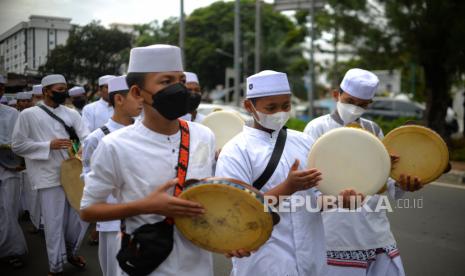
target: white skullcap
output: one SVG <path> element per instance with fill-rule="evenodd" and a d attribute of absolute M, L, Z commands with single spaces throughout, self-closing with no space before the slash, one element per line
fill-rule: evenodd
<path fill-rule="evenodd" d="M 17 99 L 15 100 L 31 100 L 32 98 L 32 91 L 28 92 L 19 92 L 17 93 L 15 98 Z"/>
<path fill-rule="evenodd" d="M 0 99 L 0 103 L 7 104 L 8 104 L 8 100 L 6 96 L 2 96 Z"/>
<path fill-rule="evenodd" d="M 350 95 L 360 99 L 369 100 L 373 98 L 377 89 L 379 82 L 378 77 L 374 73 L 361 69 L 355 68 L 347 71 L 339 87 L 346 93 Z"/>
<path fill-rule="evenodd" d="M 32 89 L 33 95 L 42 95 L 42 90 L 43 86 L 40 84 L 36 85 L 33 85 Z"/>
<path fill-rule="evenodd" d="M 269 70 L 265 70 L 247 78 L 247 92 L 246 99 L 268 96 L 291 94 L 291 91 L 287 77 L 287 74 L 279 72 Z"/>
<path fill-rule="evenodd" d="M 138 73 L 159 72 L 184 71 L 183 68 L 180 48 L 175 46 L 159 44 L 143 47 L 138 47 L 131 49 L 128 69 L 128 73 Z"/>
<path fill-rule="evenodd" d="M 49 75 L 42 78 L 41 85 L 44 87 L 55 84 L 57 84 L 61 83 L 66 84 L 66 81 L 63 75 L 57 74 L 52 74 L 54 75 Z"/>
<path fill-rule="evenodd" d="M 184 73 L 186 77 L 186 83 L 190 83 L 191 82 L 199 84 L 199 82 L 198 78 L 196 74 L 191 72 L 184 72 Z"/>
<path fill-rule="evenodd" d="M 73 88 L 69 89 L 69 96 L 74 97 L 72 96 L 77 96 L 85 94 L 85 89 L 83 87 L 79 86 L 74 86 Z"/>
<path fill-rule="evenodd" d="M 17 104 L 17 100 L 15 99 L 11 99 L 13 100 L 8 101 L 8 105 L 16 105 Z"/>
<path fill-rule="evenodd" d="M 3 75 L 0 75 L 0 82 L 1 84 L 5 84 L 6 83 L 6 79 L 5 78 Z"/>
<path fill-rule="evenodd" d="M 122 91 L 126 92 L 129 90 L 126 79 L 126 76 L 119 76 L 110 80 L 108 84 L 108 92 L 111 93 L 118 92 L 122 92 Z"/>
<path fill-rule="evenodd" d="M 108 81 L 116 76 L 112 75 L 103 75 L 105 76 L 101 76 L 98 81 L 98 85 L 100 86 L 104 85 L 108 85 Z"/>

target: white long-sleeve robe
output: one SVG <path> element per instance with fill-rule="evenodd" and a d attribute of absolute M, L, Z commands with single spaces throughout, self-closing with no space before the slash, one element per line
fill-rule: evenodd
<path fill-rule="evenodd" d="M 145 127 L 142 122 L 138 121 L 133 125 L 129 126 L 108 135 L 101 140 L 91 159 L 91 171 L 86 176 L 84 193 L 81 203 L 81 210 L 94 204 L 105 202 L 109 194 L 113 194 L 120 203 L 131 202 L 145 197 L 154 191 L 159 186 L 176 177 L 180 139 L 180 132 L 170 136 L 159 134 Z M 212 275 L 212 259 L 211 254 L 195 246 L 181 235 L 175 227 L 173 250 L 166 260 L 154 271 L 149 275 Z M 199 124 L 189 122 L 190 136 L 190 145 L 189 164 L 186 179 L 194 178 L 199 179 L 213 176 L 212 163 L 214 159 L 215 151 L 214 135 L 209 129 Z M 125 219 L 127 233 L 131 233 L 136 229 L 144 224 L 157 222 L 163 220 L 164 216 L 154 215 L 139 215 Z"/>
<path fill-rule="evenodd" d="M 114 221 L 98 222 L 96 228 L 99 233 L 99 243 L 98 254 L 103 276 L 114 276 L 117 272 L 118 264 L 116 258 L 119 249 L 118 245 L 117 236 L 120 230 L 120 220 L 112 220 Z M 99 128 L 98 128 L 86 137 L 83 143 L 83 151 L 82 155 L 83 167 L 82 179 L 85 180 L 85 175 L 91 171 L 91 158 L 95 150 L 102 139 L 106 134 Z M 108 129 L 110 133 L 122 128 L 125 126 L 114 121 L 110 118 L 105 125 Z M 107 203 L 117 203 L 116 199 L 110 194 L 107 199 Z"/>
<path fill-rule="evenodd" d="M 44 223 L 44 228 L 50 272 L 61 272 L 68 256 L 72 257 L 77 251 L 84 236 L 88 224 L 82 222 L 77 212 L 70 207 L 60 183 L 60 169 L 62 161 L 69 158 L 67 150 L 53 150 L 49 147 L 51 141 L 58 138 L 70 138 L 64 126 L 36 105 L 21 112 L 13 131 L 12 144 L 13 151 L 19 155 L 24 157 L 33 189 L 37 189 Z M 88 135 L 88 131 L 82 122 L 78 112 L 60 104 L 57 108 L 45 106 L 57 116 L 61 118 L 68 126 L 73 127 L 81 141 Z"/>
<path fill-rule="evenodd" d="M 326 252 L 322 220 L 320 212 L 309 212 L 303 207 L 294 212 L 280 212 L 280 222 L 274 226 L 271 238 L 255 253 L 247 258 L 233 259 L 233 268 L 232 275 L 246 276 L 253 275 L 323 275 L 326 265 Z M 272 134 L 253 128 L 245 126 L 243 132 L 236 136 L 223 147 L 217 162 L 215 176 L 233 178 L 251 184 L 261 175 L 269 161 L 277 139 L 277 131 Z M 261 191 L 266 192 L 284 181 L 287 177 L 290 169 L 296 159 L 300 160 L 299 170 L 306 169 L 307 157 L 313 141 L 309 136 L 289 129 L 283 154 L 275 171 L 266 184 L 262 187 Z M 310 196 L 314 203 L 320 191 L 313 189 L 296 193 L 294 195 Z"/>
<path fill-rule="evenodd" d="M 25 254 L 27 251 L 27 247 L 24 235 L 18 221 L 18 216 L 20 201 L 20 173 L 8 170 L 0 166 L 0 258 Z M 0 104 L 0 144 L 10 145 L 12 132 L 19 115 L 19 112 L 15 109 L 6 105 Z"/>
<path fill-rule="evenodd" d="M 97 101 L 89 104 L 85 106 L 82 110 L 82 119 L 84 123 L 90 132 L 92 132 L 96 129 L 104 125 L 112 116 L 114 111 L 113 107 L 109 105 L 110 104 L 102 99 L 100 99 Z"/>
<path fill-rule="evenodd" d="M 12 135 L 15 124 L 19 116 L 19 112 L 16 109 L 0 103 L 0 145 L 11 145 L 12 139 Z M 19 177 L 18 173 L 13 171 L 7 170 L 0 165 L 0 181 L 12 177 Z"/>

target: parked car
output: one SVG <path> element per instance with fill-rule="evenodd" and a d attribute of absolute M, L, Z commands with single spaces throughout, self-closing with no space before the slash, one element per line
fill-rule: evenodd
<path fill-rule="evenodd" d="M 408 100 L 401 99 L 387 98 L 374 98 L 373 103 L 368 107 L 367 112 L 364 113 L 363 117 L 369 119 L 379 118 L 386 119 L 397 119 L 403 117 L 411 117 L 419 120 L 423 118 L 425 107 L 417 102 L 413 102 Z"/>
<path fill-rule="evenodd" d="M 201 103 L 197 109 L 197 111 L 201 114 L 206 116 L 207 115 L 214 111 L 222 110 L 229 111 L 234 111 L 238 113 L 246 123 L 248 126 L 250 122 L 254 122 L 253 121 L 252 115 L 251 117 L 246 110 L 240 107 L 227 105 Z"/>
<path fill-rule="evenodd" d="M 321 116 L 324 115 L 332 113 L 336 108 L 336 103 L 334 99 L 332 98 L 326 98 L 322 99 L 316 100 L 314 102 L 314 114 L 315 114 L 314 118 L 310 118 L 308 115 L 308 103 L 304 103 L 296 106 L 295 111 L 296 109 L 296 117 L 301 120 L 307 122 L 311 120 L 309 119 L 313 119 Z"/>

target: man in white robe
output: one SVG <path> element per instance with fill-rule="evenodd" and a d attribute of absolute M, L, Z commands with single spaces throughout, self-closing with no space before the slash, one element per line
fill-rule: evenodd
<path fill-rule="evenodd" d="M 292 130 L 287 130 L 287 137 L 282 155 L 274 172 L 269 179 L 261 189 L 264 194 L 270 196 L 289 196 L 285 201 L 296 208 L 296 212 L 279 211 L 280 221 L 275 227 L 269 240 L 248 258 L 241 259 L 233 258 L 233 269 L 231 275 L 239 276 L 258 275 L 323 275 L 326 267 L 324 233 L 321 213 L 316 207 L 317 197 L 321 194 L 315 187 L 323 176 L 315 169 L 307 169 L 306 164 L 307 156 L 314 141 L 308 135 Z M 258 179 L 265 169 L 270 159 L 280 131 L 288 120 L 291 107 L 291 90 L 285 73 L 270 71 L 264 71 L 247 78 L 247 99 L 243 105 L 254 117 L 253 127 L 244 126 L 244 130 L 225 145 L 222 149 L 217 162 L 215 176 L 238 179 L 246 183 L 251 184 Z M 305 206 L 297 206 L 297 197 L 302 197 L 306 200 L 310 200 L 315 211 L 310 213 Z"/>
<path fill-rule="evenodd" d="M 81 114 L 84 107 L 87 103 L 87 98 L 85 89 L 81 86 L 74 86 L 69 90 L 70 100 L 71 103 L 73 107 L 74 108 Z"/>
<path fill-rule="evenodd" d="M 82 119 L 84 123 L 87 127 L 90 132 L 92 132 L 96 129 L 102 126 L 110 119 L 113 114 L 113 107 L 109 104 L 108 91 L 108 81 L 115 76 L 110 75 L 106 75 L 99 78 L 98 82 L 100 94 L 100 98 L 99 100 L 85 106 L 82 111 Z"/>
<path fill-rule="evenodd" d="M 32 95 L 32 91 L 28 91 L 30 92 L 19 92 L 16 94 L 17 106 L 18 111 L 21 111 L 25 109 L 33 106 Z"/>
<path fill-rule="evenodd" d="M 191 91 L 199 94 L 202 95 L 202 92 L 198 78 L 196 74 L 192 72 L 184 72 L 184 73 L 186 77 L 186 87 Z M 201 123 L 205 117 L 205 115 L 198 113 L 196 109 L 195 111 L 189 113 L 181 117 L 181 119 L 194 122 Z"/>
<path fill-rule="evenodd" d="M 34 226 L 31 232 L 35 234 L 40 225 L 40 205 L 38 201 L 37 190 L 33 190 L 29 180 L 29 176 L 26 168 L 20 172 L 21 194 L 21 211 L 25 211 L 29 214 L 29 218 Z M 22 111 L 33 106 L 34 106 L 33 99 L 33 91 L 28 92 L 18 92 L 16 96 L 17 102 L 17 107 L 19 111 Z"/>
<path fill-rule="evenodd" d="M 102 138 L 111 133 L 126 126 L 133 124 L 134 120 L 133 117 L 139 116 L 142 110 L 142 98 L 136 98 L 132 95 L 128 93 L 129 89 L 127 85 L 125 76 L 120 76 L 112 79 L 108 82 L 109 92 L 109 102 L 114 108 L 114 114 L 102 128 L 97 129 L 93 132 L 84 140 L 83 147 L 83 175 L 89 174 L 91 167 L 91 158 L 94 152 Z M 113 220 L 115 221 L 97 222 L 97 230 L 99 233 L 99 248 L 98 252 L 101 269 L 104 276 L 110 276 L 117 275 L 118 264 L 116 258 L 119 247 L 117 241 L 117 236 L 120 230 L 120 220 Z M 110 194 L 107 199 L 107 203 L 117 203 L 116 199 Z"/>
<path fill-rule="evenodd" d="M 43 104 L 43 96 L 42 85 L 40 84 L 36 84 L 38 85 L 33 85 L 32 89 L 33 97 L 33 103 L 34 105 L 38 105 Z"/>
<path fill-rule="evenodd" d="M 18 219 L 20 204 L 20 174 L 13 170 L 0 166 L 0 258 L 8 257 L 9 264 L 17 268 L 24 266 L 22 261 L 19 257 L 27 253 L 27 247 L 23 232 L 19 224 Z M 20 113 L 15 109 L 6 105 L 0 104 L 0 145 L 11 145 L 11 137 L 14 126 Z M 5 82 L 4 78 L 0 74 L 0 99 L 4 93 L 4 86 Z"/>
<path fill-rule="evenodd" d="M 68 96 L 66 81 L 62 75 L 48 75 L 42 79 L 44 99 L 44 105 L 32 107 L 21 112 L 14 129 L 12 140 L 12 148 L 15 153 L 25 158 L 26 164 L 33 189 L 37 189 L 44 223 L 44 229 L 49 265 L 49 275 L 61 274 L 63 270 L 63 264 L 67 261 L 76 266 L 85 267 L 85 260 L 80 256 L 76 255 L 86 230 L 77 212 L 70 206 L 60 182 L 60 168 L 62 161 L 69 158 L 68 150 L 72 145 L 70 135 L 62 124 L 53 118 L 45 111 L 41 107 L 45 108 L 52 113 L 63 120 L 66 125 L 74 129 L 79 139 L 83 140 L 88 134 L 88 130 L 83 124 L 78 112 L 62 105 Z"/>
<path fill-rule="evenodd" d="M 199 204 L 172 196 L 174 186 L 177 182 L 176 177 L 181 136 L 179 117 L 195 109 L 200 101 L 182 85 L 185 81 L 182 65 L 180 48 L 168 45 L 154 45 L 146 47 L 140 47 L 131 49 L 127 81 L 130 89 L 129 93 L 136 97 L 142 97 L 144 104 L 144 118 L 132 125 L 119 130 L 104 137 L 91 158 L 91 172 L 86 175 L 84 195 L 81 204 L 81 217 L 88 221 L 99 221 L 121 219 L 125 218 L 125 232 L 129 234 L 144 224 L 159 222 L 168 217 L 183 215 L 194 216 L 205 212 Z M 198 275 L 207 276 L 213 274 L 211 254 L 197 247 L 183 237 L 174 226 L 174 245 L 170 254 L 150 275 Z M 190 137 L 189 160 L 186 179 L 209 177 L 213 175 L 212 168 L 215 152 L 214 134 L 202 125 L 188 122 Z M 114 195 L 118 203 L 108 205 L 106 201 L 110 194 Z"/>
<path fill-rule="evenodd" d="M 328 267 L 328 275 L 340 276 L 401 276 L 405 274 L 395 239 L 390 229 L 390 225 L 384 209 L 377 212 L 369 212 L 370 209 L 374 210 L 380 200 L 380 195 L 376 195 L 366 202 L 369 208 L 359 208 L 356 212 L 339 212 L 335 210 L 323 212 L 323 219 L 327 247 Z M 325 133 L 333 129 L 355 123 L 382 139 L 383 133 L 379 126 L 374 122 L 360 117 L 371 102 L 379 82 L 378 78 L 371 72 L 360 69 L 351 69 L 346 74 L 340 85 L 340 89 L 333 91 L 333 96 L 337 101 L 337 110 L 331 114 L 322 116 L 308 123 L 304 131 L 316 140 Z M 387 191 L 390 198 L 397 199 L 401 197 L 405 190 L 416 190 L 422 187 L 417 179 L 406 180 L 402 183 L 396 183 L 391 178 L 387 184 Z"/>

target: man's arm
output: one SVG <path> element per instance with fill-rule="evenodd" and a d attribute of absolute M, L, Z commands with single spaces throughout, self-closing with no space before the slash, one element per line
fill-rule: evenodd
<path fill-rule="evenodd" d="M 91 172 L 85 176 L 85 182 L 84 193 L 81 202 L 81 218 L 86 221 L 92 222 L 114 220 L 144 214 L 156 214 L 173 217 L 176 216 L 193 216 L 203 214 L 204 210 L 200 204 L 174 197 L 166 192 L 177 183 L 177 179 L 172 180 L 157 188 L 152 193 L 141 199 L 126 203 L 110 204 L 106 203 L 106 199 L 114 190 L 121 189 L 123 183 L 121 182 L 122 176 L 119 174 L 120 170 L 114 158 L 115 154 L 109 146 L 102 140 L 93 155 L 91 167 Z"/>

